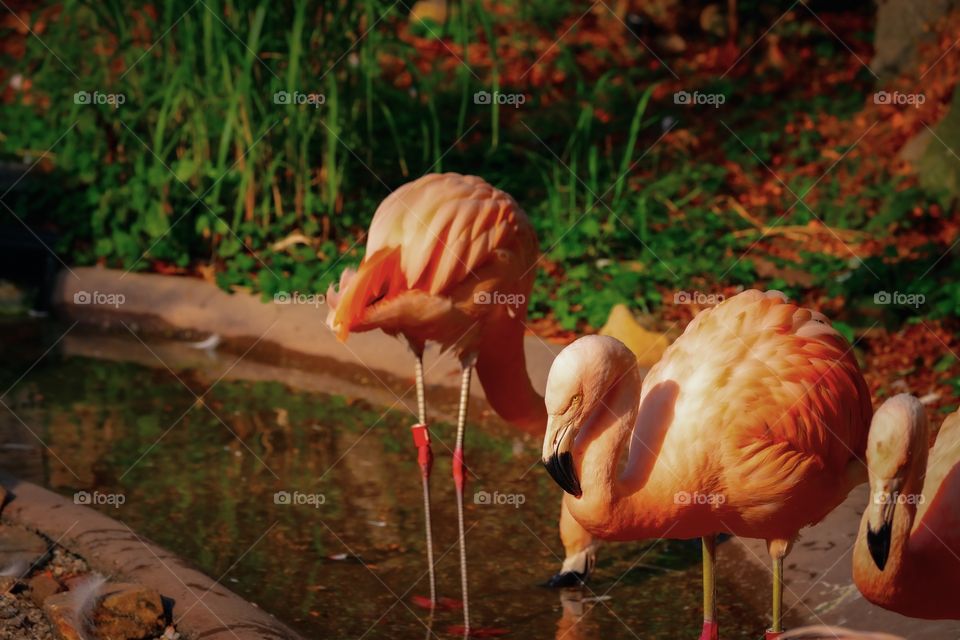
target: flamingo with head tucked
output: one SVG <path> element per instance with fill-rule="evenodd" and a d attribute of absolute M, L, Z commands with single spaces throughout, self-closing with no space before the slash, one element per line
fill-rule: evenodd
<path fill-rule="evenodd" d="M 872 420 L 866 452 L 870 485 L 870 498 L 862 518 L 853 556 L 854 581 L 865 598 L 875 604 L 907 616 L 930 619 L 960 619 L 960 458 L 960 411 L 950 415 L 942 425 L 932 449 L 928 450 L 929 438 L 925 409 L 919 400 L 906 393 L 889 398 L 877 411 Z"/>
<path fill-rule="evenodd" d="M 429 479 L 432 457 L 425 404 L 422 357 L 427 340 L 453 351 L 461 362 L 462 376 L 453 472 L 456 484 L 464 626 L 470 632 L 463 508 L 465 478 L 464 437 L 471 372 L 474 366 L 489 403 L 501 417 L 530 433 L 540 435 L 547 420 L 542 398 L 535 392 L 527 375 L 523 343 L 526 313 L 539 253 L 536 235 L 524 212 L 511 196 L 475 176 L 430 173 L 393 191 L 379 206 L 370 226 L 364 258 L 357 271 L 344 270 L 337 293 L 332 286 L 326 297 L 331 309 L 327 322 L 342 341 L 351 333 L 378 329 L 406 340 L 415 356 L 419 423 L 412 428 L 422 475 L 431 606 L 437 603 L 431 533 Z M 565 535 L 580 540 L 583 532 L 573 520 Z"/>
<path fill-rule="evenodd" d="M 713 543 L 718 532 L 766 540 L 773 563 L 773 623 L 767 637 L 777 637 L 782 630 L 782 563 L 800 529 L 823 519 L 864 477 L 863 457 L 871 412 L 869 392 L 848 343 L 821 314 L 791 304 L 778 292 L 747 291 L 699 314 L 647 375 L 641 388 L 635 356 L 618 341 L 598 335 L 581 338 L 560 353 L 550 371 L 545 398 L 548 414 L 542 461 L 566 493 L 568 512 L 591 534 L 603 539 L 623 540 L 702 537 L 704 553 L 704 640 L 717 639 Z M 625 467 L 620 459 L 628 449 Z"/>

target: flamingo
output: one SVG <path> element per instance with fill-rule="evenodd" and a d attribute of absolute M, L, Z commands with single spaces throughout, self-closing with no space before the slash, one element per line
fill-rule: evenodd
<path fill-rule="evenodd" d="M 928 449 L 929 438 L 925 410 L 918 399 L 902 393 L 884 402 L 873 417 L 866 450 L 870 487 L 870 498 L 863 515 L 853 555 L 853 574 L 856 585 L 867 600 L 887 609 L 912 617 L 932 619 L 960 619 L 960 505 L 960 412 L 955 412 L 944 421 L 932 449 Z"/>
<path fill-rule="evenodd" d="M 545 399 L 548 415 L 542 461 L 556 482 L 567 492 L 565 503 L 570 513 L 590 534 L 602 539 L 702 538 L 704 578 L 704 619 L 701 640 L 718 639 L 714 571 L 716 533 L 765 539 L 773 565 L 773 616 L 768 638 L 778 638 L 782 630 L 783 560 L 802 527 L 818 522 L 842 501 L 852 487 L 866 479 L 863 457 L 871 411 L 869 391 L 847 343 L 822 314 L 790 304 L 780 292 L 746 291 L 700 313 L 648 374 L 642 387 L 635 357 L 621 342 L 605 336 L 585 336 L 560 352 L 549 373 Z M 624 446 L 629 444 L 626 465 L 620 465 Z"/>
<path fill-rule="evenodd" d="M 351 333 L 378 329 L 405 339 L 414 354 L 419 423 L 412 428 L 421 471 L 431 607 L 437 604 L 431 530 L 429 481 L 432 458 L 425 403 L 422 356 L 428 339 L 456 353 L 461 365 L 461 385 L 453 469 L 457 500 L 461 581 L 465 633 L 470 630 L 463 504 L 465 481 L 464 437 L 471 373 L 474 366 L 489 403 L 501 417 L 530 433 L 541 434 L 546 422 L 545 404 L 527 377 L 523 343 L 527 307 L 539 253 L 536 235 L 524 212 L 511 196 L 475 176 L 431 173 L 398 188 L 381 203 L 371 222 L 364 258 L 356 272 L 344 270 L 337 293 L 332 286 L 326 297 L 330 307 L 328 323 L 342 341 Z"/>

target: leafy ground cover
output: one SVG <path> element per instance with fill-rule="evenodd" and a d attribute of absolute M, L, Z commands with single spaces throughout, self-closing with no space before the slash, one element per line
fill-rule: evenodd
<path fill-rule="evenodd" d="M 450 170 L 480 174 L 519 199 L 538 230 L 544 256 L 531 306 L 533 331 L 563 339 L 600 326 L 612 305 L 624 301 L 663 331 L 681 327 L 700 306 L 745 286 L 777 288 L 830 314 L 882 372 L 872 383 L 880 394 L 895 390 L 893 379 L 931 397 L 935 406 L 951 407 L 959 384 L 954 330 L 960 301 L 954 166 L 950 109 L 960 67 L 954 19 L 945 20 L 919 49 L 916 69 L 903 77 L 878 79 L 871 69 L 874 18 L 872 5 L 741 1 L 733 24 L 720 5 L 656 13 L 658 3 L 514 2 L 407 3 L 385 1 L 296 3 L 169 0 L 133 8 L 122 2 L 17 2 L 3 18 L 0 143 L 4 158 L 39 163 L 33 177 L 2 200 L 29 226 L 58 233 L 57 250 L 68 262 L 198 276 L 272 296 L 279 291 L 323 292 L 340 270 L 362 258 L 364 230 L 378 203 L 391 189 L 426 172 Z M 877 90 L 924 97 L 920 104 L 877 100 Z M 927 138 L 928 152 L 911 160 L 903 150 L 920 136 Z"/>

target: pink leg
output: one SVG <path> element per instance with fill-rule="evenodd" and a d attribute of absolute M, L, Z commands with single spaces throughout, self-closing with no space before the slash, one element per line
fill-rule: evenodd
<path fill-rule="evenodd" d="M 702 537 L 703 571 L 703 584 L 704 616 L 703 627 L 700 640 L 719 640 L 719 631 L 717 618 L 716 595 L 715 563 L 716 555 L 716 536 L 712 534 Z"/>
<path fill-rule="evenodd" d="M 453 455 L 452 468 L 457 494 L 459 544 L 461 571 L 461 586 L 463 597 L 464 636 L 468 636 L 470 632 L 469 605 L 466 550 L 465 546 L 464 505 L 465 474 L 464 469 L 464 435 L 469 395 L 472 361 L 463 366 L 457 435 L 455 449 Z"/>
<path fill-rule="evenodd" d="M 429 601 L 424 602 L 422 597 L 415 597 L 413 601 L 422 606 L 432 609 L 437 606 L 437 596 L 434 563 L 429 480 L 432 468 L 433 458 L 428 427 L 426 423 L 426 414 L 422 359 L 418 353 L 416 361 L 416 380 L 419 416 L 420 423 L 412 427 L 411 431 L 417 451 L 417 458 L 421 472 L 424 506 L 425 526 L 430 596 Z"/>

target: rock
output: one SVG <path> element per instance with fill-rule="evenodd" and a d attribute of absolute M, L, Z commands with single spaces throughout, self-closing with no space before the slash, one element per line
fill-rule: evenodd
<path fill-rule="evenodd" d="M 49 597 L 44 601 L 43 611 L 51 625 L 58 640 L 85 640 L 80 624 L 81 617 L 76 609 L 75 598 L 71 597 L 71 593 L 61 593 Z"/>
<path fill-rule="evenodd" d="M 93 623 L 99 640 L 139 640 L 156 637 L 162 633 L 166 627 L 163 603 L 160 594 L 155 590 L 138 584 L 112 583 L 104 586 L 101 591 L 102 597 L 93 615 Z"/>
<path fill-rule="evenodd" d="M 2 526 L 0 530 L 0 574 L 16 576 L 25 575 L 34 566 L 38 565 L 48 552 L 50 544 L 43 538 L 20 527 Z"/>
<path fill-rule="evenodd" d="M 960 192 L 960 170 L 953 149 L 960 149 L 960 84 L 954 91 L 949 111 L 936 126 L 936 136 L 933 142 L 928 144 L 916 166 L 920 184 L 931 193 L 956 197 Z"/>
<path fill-rule="evenodd" d="M 878 5 L 874 38 L 875 55 L 869 64 L 874 72 L 883 77 L 889 77 L 912 72 L 916 65 L 917 44 L 930 37 L 931 29 L 939 19 L 946 15 L 957 6 L 957 0 L 927 0 L 920 2 L 913 0 L 876 0 Z"/>
<path fill-rule="evenodd" d="M 929 129 L 924 128 L 906 142 L 899 152 L 898 157 L 912 165 L 916 166 L 925 154 L 932 140 L 934 140 L 933 135 Z"/>
<path fill-rule="evenodd" d="M 47 598 L 58 593 L 62 590 L 61 584 L 51 576 L 47 574 L 41 574 L 32 578 L 28 581 L 29 593 L 29 597 L 38 607 L 42 607 Z"/>
<path fill-rule="evenodd" d="M 643 368 L 648 369 L 658 362 L 669 344 L 667 337 L 660 333 L 648 330 L 638 323 L 626 305 L 618 304 L 613 307 L 607 321 L 599 331 L 600 335 L 609 336 L 621 341 L 637 356 L 639 365 Z"/>
<path fill-rule="evenodd" d="M 0 575 L 0 593 L 4 594 L 7 593 L 12 592 L 15 587 L 19 584 L 19 580 L 16 576 Z"/>

